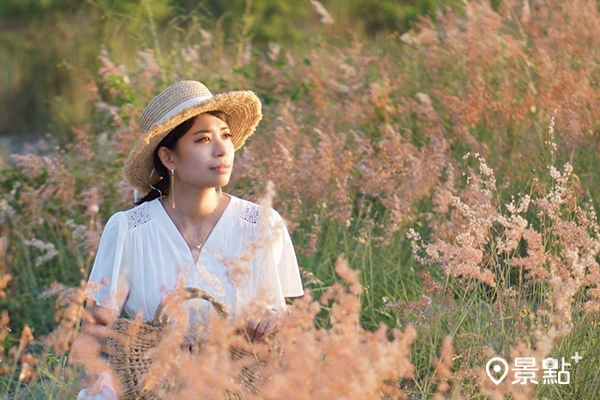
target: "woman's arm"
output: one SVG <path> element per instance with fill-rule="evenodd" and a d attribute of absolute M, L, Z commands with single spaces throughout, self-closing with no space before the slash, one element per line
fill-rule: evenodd
<path fill-rule="evenodd" d="M 118 316 L 117 311 L 105 307 L 99 306 L 92 300 L 88 300 L 85 311 L 85 315 L 83 319 L 80 333 L 83 337 L 92 338 L 99 344 L 102 352 L 106 352 L 106 340 L 108 336 L 108 331 L 111 324 L 115 321 Z"/>

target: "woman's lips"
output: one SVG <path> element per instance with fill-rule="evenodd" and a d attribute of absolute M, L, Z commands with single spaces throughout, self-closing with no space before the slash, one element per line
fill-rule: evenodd
<path fill-rule="evenodd" d="M 223 164 L 213 167 L 210 168 L 211 170 L 221 174 L 227 173 L 230 169 L 231 168 L 230 166 L 225 164 Z"/>

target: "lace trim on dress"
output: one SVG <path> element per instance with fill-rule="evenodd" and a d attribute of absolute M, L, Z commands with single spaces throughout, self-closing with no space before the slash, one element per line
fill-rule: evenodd
<path fill-rule="evenodd" d="M 262 212 L 260 207 L 256 205 L 247 205 L 246 207 L 240 216 L 240 218 L 249 223 L 253 224 L 257 224 L 260 219 Z"/>
<path fill-rule="evenodd" d="M 146 204 L 136 207 L 130 210 L 126 211 L 127 218 L 128 224 L 128 229 L 130 230 L 135 228 L 148 222 L 152 219 L 151 215 L 147 209 Z"/>

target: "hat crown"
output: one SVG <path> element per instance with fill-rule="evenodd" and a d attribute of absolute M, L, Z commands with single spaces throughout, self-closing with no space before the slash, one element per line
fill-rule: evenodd
<path fill-rule="evenodd" d="M 181 81 L 169 87 L 154 98 L 147 106 L 142 113 L 140 120 L 140 127 L 143 134 L 151 130 L 153 126 L 161 122 L 167 116 L 175 110 L 191 100 L 207 100 L 211 98 L 212 94 L 206 86 L 200 82 L 194 81 Z"/>

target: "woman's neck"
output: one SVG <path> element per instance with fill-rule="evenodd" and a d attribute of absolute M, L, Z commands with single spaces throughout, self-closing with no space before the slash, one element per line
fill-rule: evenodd
<path fill-rule="evenodd" d="M 171 200 L 174 198 L 168 196 L 163 199 L 163 206 L 169 216 L 185 241 L 191 251 L 194 262 L 197 262 L 200 252 L 225 210 L 230 200 L 230 196 L 220 194 L 213 187 L 212 189 L 188 192 L 181 190 L 175 193 L 175 206 L 173 209 Z"/>
<path fill-rule="evenodd" d="M 163 203 L 169 215 L 182 224 L 188 225 L 196 225 L 210 219 L 213 214 L 221 209 L 223 205 L 224 195 L 220 194 L 215 188 L 210 188 L 206 189 L 184 190 L 175 191 L 174 198 L 172 192 L 163 199 Z"/>

